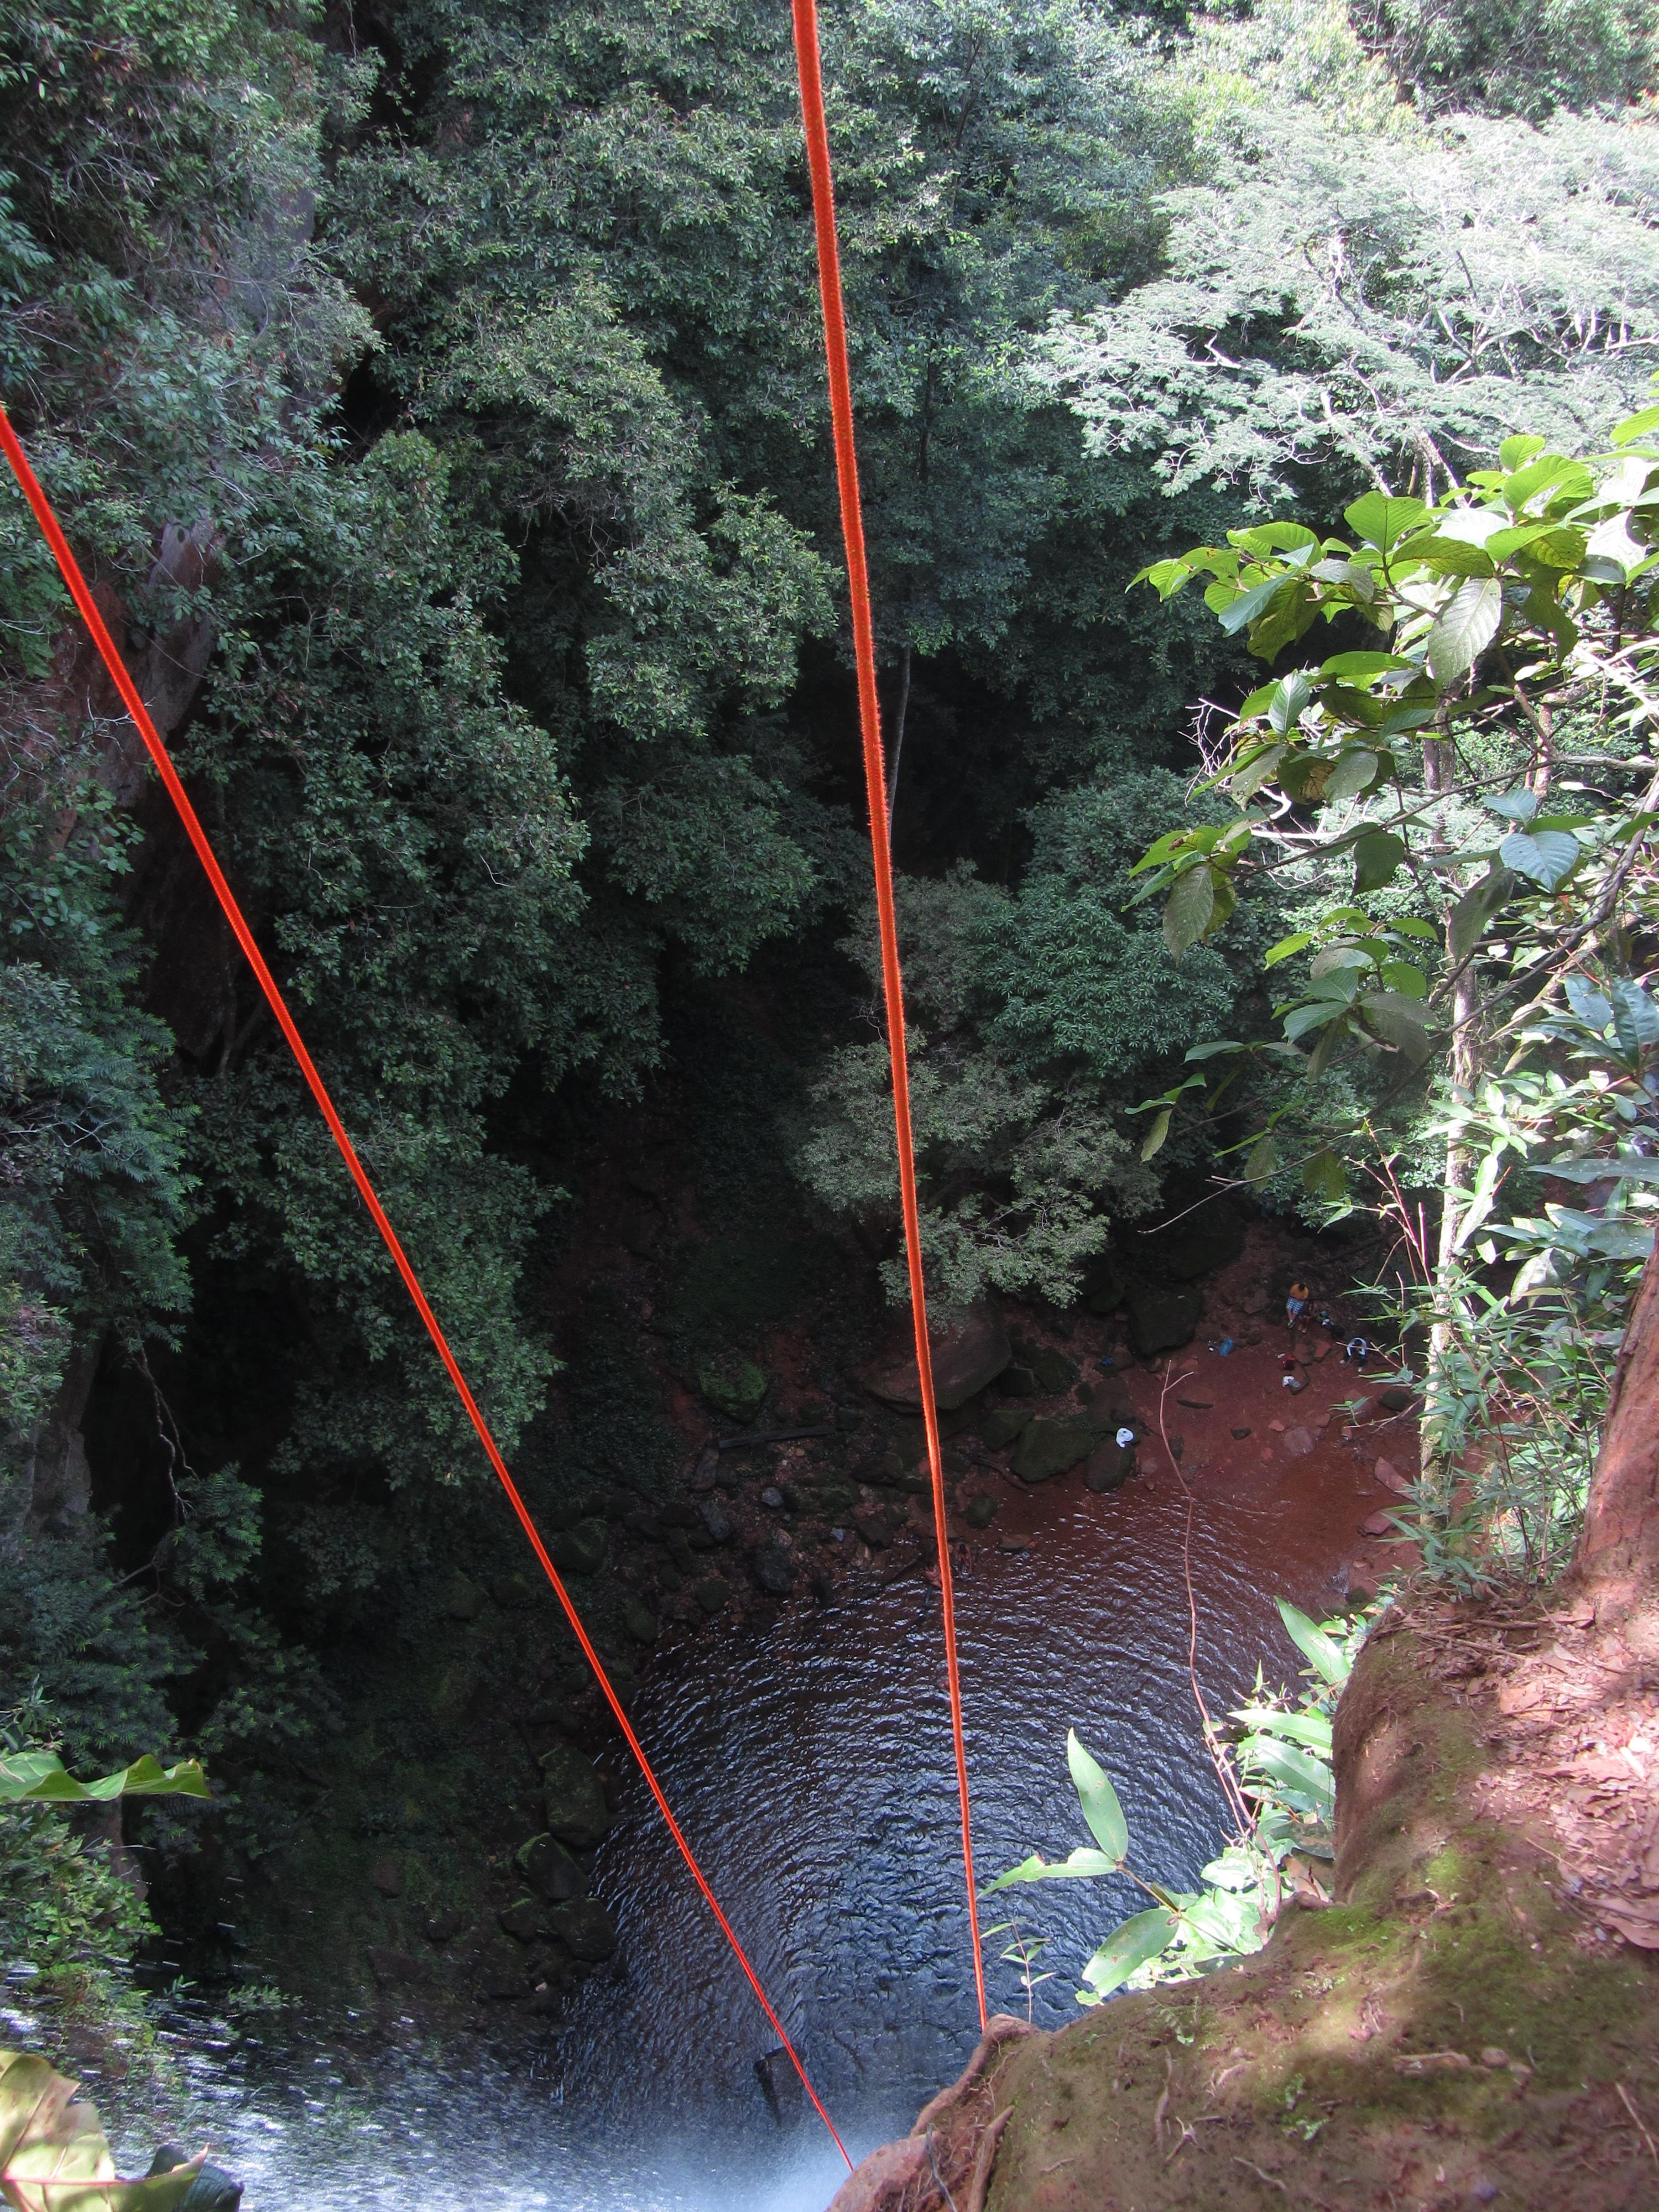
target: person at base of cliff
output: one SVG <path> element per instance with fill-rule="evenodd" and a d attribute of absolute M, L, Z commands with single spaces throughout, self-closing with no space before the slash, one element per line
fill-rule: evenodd
<path fill-rule="evenodd" d="M 1348 1340 L 1345 1346 L 1342 1357 L 1345 1364 L 1363 1364 L 1369 1355 L 1370 1348 L 1367 1339 L 1362 1335 L 1357 1334 Z"/>
<path fill-rule="evenodd" d="M 1306 1304 L 1310 1293 L 1307 1286 L 1299 1281 L 1292 1282 L 1286 1301 L 1286 1312 L 1287 1326 L 1294 1329 L 1297 1324 Z"/>
<path fill-rule="evenodd" d="M 1297 1363 L 1293 1355 L 1286 1353 L 1281 1360 L 1281 1387 L 1293 1394 L 1299 1394 L 1305 1389 L 1305 1382 L 1297 1370 Z"/>

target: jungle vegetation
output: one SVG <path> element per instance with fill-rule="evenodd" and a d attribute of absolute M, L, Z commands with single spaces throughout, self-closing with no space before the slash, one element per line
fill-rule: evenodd
<path fill-rule="evenodd" d="M 21 0 L 0 27 L 0 394 L 71 532 L 316 1054 L 504 1445 L 543 1406 L 556 1358 L 528 1282 L 567 1193 L 575 1132 L 675 1073 L 731 981 L 822 1009 L 775 1138 L 804 1222 L 853 1224 L 890 1277 L 895 1246 L 828 428 L 787 13 L 738 1 Z M 1241 623 L 1131 586 L 1140 572 L 1272 520 L 1327 538 L 1366 496 L 1445 503 L 1518 434 L 1565 457 L 1600 451 L 1659 368 L 1659 163 L 1650 11 L 1630 0 L 1104 6 L 1090 0 L 848 0 L 823 21 L 915 1029 L 931 1271 L 947 1301 L 997 1287 L 1063 1299 L 1111 1231 L 1241 1139 L 1175 1097 L 1194 1037 L 1251 1039 L 1273 1018 L 1262 961 L 1286 933 L 1325 931 L 1317 854 L 1171 954 L 1131 872 L 1176 818 L 1224 837 L 1237 811 L 1223 792 L 1188 801 L 1194 716 L 1271 716 Z M 434 1559 L 440 1528 L 483 1495 L 484 1469 L 228 938 L 191 876 L 20 501 L 0 485 L 1 1310 L 0 1698 L 75 1765 L 177 1746 L 213 1764 L 227 1850 L 281 1846 L 289 1762 L 338 1709 L 326 1634 Z M 1455 1187 L 1472 1141 L 1449 1121 L 1428 1064 L 1382 1150 L 1412 1190 Z M 1338 1188 L 1255 1156 L 1266 1202 L 1321 1214 Z M 1340 1119 L 1259 1086 L 1261 1115 Z M 196 1832 L 176 1809 L 149 1815 L 157 1846 Z M 1176 1107 L 1151 1148 L 1146 1104 Z"/>

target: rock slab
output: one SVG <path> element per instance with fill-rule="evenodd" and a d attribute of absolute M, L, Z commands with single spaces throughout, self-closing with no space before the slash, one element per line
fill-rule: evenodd
<path fill-rule="evenodd" d="M 973 1307 L 963 1322 L 933 1336 L 932 1358 L 936 1401 L 941 1412 L 956 1411 L 1003 1373 L 1012 1359 L 1012 1348 L 1000 1319 L 990 1306 L 983 1304 Z M 864 1387 L 877 1401 L 898 1411 L 920 1413 L 921 1406 L 919 1371 L 913 1354 L 872 1368 L 860 1378 Z"/>

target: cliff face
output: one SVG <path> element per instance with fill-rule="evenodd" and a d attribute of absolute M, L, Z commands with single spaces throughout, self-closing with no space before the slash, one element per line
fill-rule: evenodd
<path fill-rule="evenodd" d="M 1338 1900 L 1326 1911 L 1291 1911 L 1260 1957 L 1199 1982 L 1124 1996 L 1053 2035 L 998 2022 L 961 2082 L 847 2183 L 831 2212 L 1104 2212 L 1301 2203 L 1332 2207 L 1560 2204 L 1583 2212 L 1651 2205 L 1659 2179 L 1659 1735 L 1643 1663 L 1586 1608 L 1555 1615 L 1533 1608 L 1426 1607 L 1387 1623 L 1364 1652 L 1338 1713 Z"/>

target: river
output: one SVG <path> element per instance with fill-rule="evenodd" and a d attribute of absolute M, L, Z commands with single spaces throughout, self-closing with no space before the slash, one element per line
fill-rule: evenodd
<path fill-rule="evenodd" d="M 773 2039 L 638 1784 L 602 1851 L 595 1887 L 618 1913 L 623 1966 L 592 1981 L 534 2063 L 426 2046 L 411 2021 L 402 2046 L 367 2039 L 361 2021 L 220 2021 L 200 1998 L 175 2000 L 166 2022 L 177 2072 L 150 2100 L 118 2093 L 110 2112 L 120 2150 L 145 2160 L 162 2123 L 194 2146 L 205 2138 L 247 2185 L 246 2212 L 818 2212 L 845 2169 L 810 2108 L 774 2119 L 753 2071 Z M 636 1723 L 683 1822 L 854 2156 L 908 2127 L 920 2103 L 960 2069 L 976 2034 L 937 1595 L 919 1576 L 829 1608 L 788 1608 L 768 1631 L 710 1630 L 669 1656 L 637 1701 Z M 1028 1536 L 1030 1550 L 976 1549 L 958 1583 L 958 1620 L 976 1849 L 981 1880 L 1036 1847 L 1053 1857 L 1086 1838 L 1065 1766 L 1065 1731 L 1073 1724 L 1114 1776 L 1127 1816 L 1134 1863 L 1153 1878 L 1186 1887 L 1217 1848 L 1224 1824 L 1220 1793 L 1204 1758 L 1188 1672 L 1187 1487 L 1172 1468 L 1097 1498 L 1071 1480 L 1009 1501 L 997 1529 Z M 1358 1518 L 1374 1505 L 1354 1455 L 1333 1445 L 1294 1460 L 1260 1433 L 1248 1446 L 1188 1445 L 1200 1682 L 1218 1714 L 1241 1700 L 1261 1658 L 1278 1680 L 1297 1664 L 1273 1610 L 1277 1592 L 1319 1613 L 1334 1603 Z M 1033 2002 L 1040 2025 L 1076 2018 L 1077 1973 L 1096 1941 L 1139 1902 L 1127 1884 L 1051 1885 L 1013 1893 L 1022 1922 L 1048 1940 Z M 992 2009 L 1024 2010 L 1027 2000 L 1000 1937 L 986 1945 Z"/>

